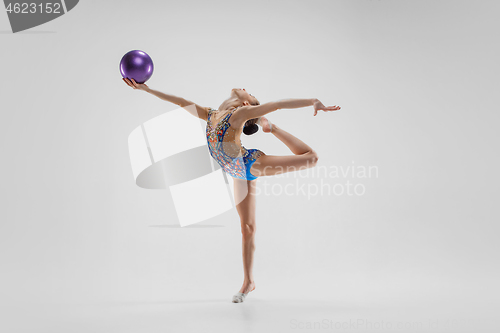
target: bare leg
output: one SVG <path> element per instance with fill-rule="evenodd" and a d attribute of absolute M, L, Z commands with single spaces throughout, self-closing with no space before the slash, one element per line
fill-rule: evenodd
<path fill-rule="evenodd" d="M 242 251 L 244 274 L 244 279 L 243 284 L 239 291 L 246 294 L 255 289 L 255 284 L 253 274 L 253 260 L 255 248 L 255 241 L 256 223 L 255 219 L 256 201 L 255 193 L 256 191 L 256 181 L 250 181 L 239 179 L 234 179 L 235 196 L 236 208 L 240 217 L 242 237 Z"/>
<path fill-rule="evenodd" d="M 299 139 L 275 124 L 273 124 L 272 132 L 270 132 L 281 141 L 291 150 L 293 154 L 298 155 L 304 154 L 308 152 L 312 152 L 313 150 L 312 148 Z"/>
<path fill-rule="evenodd" d="M 318 160 L 318 155 L 312 148 L 296 137 L 281 128 L 275 124 L 273 124 L 272 131 L 271 133 L 286 145 L 295 155 L 280 156 L 270 155 L 263 155 L 258 158 L 252 166 L 250 172 L 257 177 L 262 176 L 268 176 L 310 168 L 315 166 Z M 264 132 L 267 132 L 265 122 L 263 122 Z"/>

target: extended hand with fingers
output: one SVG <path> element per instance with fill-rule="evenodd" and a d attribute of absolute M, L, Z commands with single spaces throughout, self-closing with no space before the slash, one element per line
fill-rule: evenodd
<path fill-rule="evenodd" d="M 315 100 L 317 101 L 313 104 L 314 108 L 314 116 L 316 116 L 319 110 L 322 110 L 326 112 L 331 111 L 336 111 L 341 109 L 341 107 L 339 106 L 326 106 L 318 100 Z"/>

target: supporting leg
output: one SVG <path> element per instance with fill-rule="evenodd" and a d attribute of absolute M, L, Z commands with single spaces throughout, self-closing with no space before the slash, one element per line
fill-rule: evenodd
<path fill-rule="evenodd" d="M 253 274 L 253 262 L 255 247 L 255 243 L 256 223 L 255 219 L 256 201 L 255 195 L 256 189 L 256 181 L 250 181 L 238 179 L 234 179 L 235 196 L 236 208 L 240 217 L 242 238 L 242 254 L 244 274 L 244 278 L 242 286 L 238 292 L 246 294 L 255 289 L 255 284 Z M 245 198 L 240 198 L 239 195 L 245 195 Z M 239 301 L 243 301 L 240 297 Z"/>

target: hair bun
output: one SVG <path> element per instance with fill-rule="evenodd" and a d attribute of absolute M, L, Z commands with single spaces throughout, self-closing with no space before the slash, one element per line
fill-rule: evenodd
<path fill-rule="evenodd" d="M 243 129 L 243 133 L 247 135 L 251 135 L 255 133 L 259 130 L 259 128 L 257 124 L 253 124 L 249 125 L 245 125 Z"/>

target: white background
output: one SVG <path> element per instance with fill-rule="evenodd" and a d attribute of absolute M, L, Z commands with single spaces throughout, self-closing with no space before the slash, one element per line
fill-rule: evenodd
<path fill-rule="evenodd" d="M 309 331 L 307 323 L 329 320 L 351 326 L 323 328 L 314 331 L 493 332 L 499 293 L 498 240 L 498 177 L 499 5 L 497 1 L 367 1 L 88 1 L 81 1 L 73 10 L 60 18 L 24 32 L 12 34 L 5 10 L 0 12 L 0 88 L 2 185 L 0 189 L 0 330 L 7 332 L 142 332 L 235 331 Z M 118 68 L 122 55 L 137 48 L 152 56 L 156 69 L 147 84 L 154 89 L 179 96 L 216 109 L 235 86 L 245 88 L 263 103 L 286 98 L 318 98 L 326 105 L 341 105 L 342 111 L 312 116 L 313 107 L 277 111 L 268 118 L 313 147 L 319 154 L 319 167 L 377 166 L 378 178 L 323 178 L 324 184 L 362 183 L 365 195 L 263 195 L 264 186 L 295 184 L 296 178 L 259 178 L 260 195 L 257 199 L 257 232 L 254 271 L 256 288 L 241 305 L 229 302 L 243 281 L 239 220 L 235 209 L 192 227 L 180 228 L 169 191 L 141 189 L 134 184 L 127 147 L 128 134 L 143 122 L 178 107 L 125 85 Z M 243 139 L 243 145 L 277 155 L 291 153 L 278 139 L 261 132 Z M 361 325 L 363 320 L 382 325 L 404 323 L 403 329 Z M 299 184 L 320 183 L 321 178 L 298 178 Z"/>

